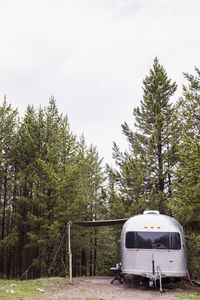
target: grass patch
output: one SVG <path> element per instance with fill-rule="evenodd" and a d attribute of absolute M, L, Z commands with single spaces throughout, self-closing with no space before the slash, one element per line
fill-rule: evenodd
<path fill-rule="evenodd" d="M 87 289 L 80 289 L 80 291 L 87 291 Z"/>
<path fill-rule="evenodd" d="M 200 300 L 200 295 L 197 293 L 195 293 L 191 295 L 183 294 L 177 294 L 175 297 L 182 299 L 189 299 L 196 300 Z"/>
<path fill-rule="evenodd" d="M 0 290 L 0 299 L 22 299 L 25 297 L 33 297 L 31 298 L 39 299 L 39 296 L 41 296 L 41 292 L 39 292 L 38 293 L 37 288 L 42 288 L 40 283 L 32 281 L 22 281 L 24 282 L 18 281 L 8 281 L 0 280 L 0 286 L 5 288 L 4 290 Z M 17 284 L 17 286 L 10 286 L 13 284 Z M 6 291 L 6 290 L 10 291 L 8 294 Z M 15 292 L 11 294 L 11 290 Z"/>
<path fill-rule="evenodd" d="M 62 280 L 60 282 L 58 279 L 52 278 L 40 278 L 42 279 L 30 280 L 19 281 L 17 280 L 0 280 L 0 299 L 2 300 L 6 299 L 21 300 L 25 298 L 28 298 L 36 300 L 43 299 L 48 299 L 48 297 L 43 296 L 45 292 L 53 290 L 52 291 L 52 292 L 57 288 L 63 288 L 67 289 L 67 287 Z M 38 288 L 43 289 L 44 289 L 44 293 L 43 292 L 39 291 L 37 291 Z M 15 292 L 11 294 L 11 290 Z M 6 291 L 7 289 L 9 292 L 8 294 Z M 2 291 L 1 288 L 5 288 Z M 17 286 L 12 286 L 12 285 L 16 285 Z"/>

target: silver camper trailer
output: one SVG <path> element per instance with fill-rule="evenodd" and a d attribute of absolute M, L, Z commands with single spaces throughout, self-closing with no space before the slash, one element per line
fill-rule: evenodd
<path fill-rule="evenodd" d="M 184 233 L 182 227 L 174 218 L 161 214 L 157 211 L 144 211 L 143 215 L 139 215 L 129 218 L 125 223 L 122 230 L 121 241 L 121 268 L 125 279 L 144 278 L 149 279 L 149 285 L 155 285 L 158 280 L 160 284 L 160 290 L 162 293 L 162 278 L 172 278 L 174 279 L 184 277 L 188 274 L 187 273 Z"/>

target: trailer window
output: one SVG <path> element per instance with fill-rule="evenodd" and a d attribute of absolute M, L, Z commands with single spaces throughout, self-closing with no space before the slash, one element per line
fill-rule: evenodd
<path fill-rule="evenodd" d="M 132 231 L 126 233 L 126 239 L 125 244 L 126 242 L 126 248 L 151 249 L 166 249 L 179 250 L 181 249 L 180 234 L 177 232 L 138 232 Z"/>

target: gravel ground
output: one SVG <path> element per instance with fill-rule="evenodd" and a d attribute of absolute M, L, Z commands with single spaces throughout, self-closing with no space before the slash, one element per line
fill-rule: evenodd
<path fill-rule="evenodd" d="M 126 285 L 120 285 L 115 280 L 114 284 L 111 284 L 112 277 L 79 277 L 73 279 L 73 285 L 69 285 L 69 280 L 63 279 L 63 283 L 62 288 L 59 288 L 53 291 L 48 291 L 43 294 L 43 299 L 55 299 L 62 300 L 60 299 L 75 300 L 83 299 L 88 300 L 109 300 L 113 299 L 118 300 L 128 300 L 132 299 L 143 300 L 149 299 L 147 300 L 174 300 L 181 299 L 176 297 L 177 294 L 192 295 L 190 294 L 199 293 L 199 300 L 200 298 L 200 288 L 196 288 L 192 287 L 188 284 L 184 283 L 178 283 L 164 286 L 165 293 L 160 293 L 159 289 L 152 288 L 146 287 L 133 287 Z"/>

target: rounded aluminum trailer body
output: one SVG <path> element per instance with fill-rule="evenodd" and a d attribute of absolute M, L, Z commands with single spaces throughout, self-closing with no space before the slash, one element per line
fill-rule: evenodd
<path fill-rule="evenodd" d="M 187 275 L 184 232 L 181 226 L 175 219 L 165 215 L 162 215 L 157 212 L 153 213 L 149 213 L 132 217 L 126 221 L 122 229 L 121 242 L 121 253 L 122 273 L 127 274 L 145 277 L 149 278 L 151 280 L 156 280 L 159 276 L 163 277 L 183 277 Z M 177 249 L 150 249 L 132 248 L 131 244 L 127 245 L 127 235 L 134 234 L 148 236 L 149 234 L 153 236 L 157 235 L 158 236 L 163 234 L 178 236 L 179 241 Z"/>

